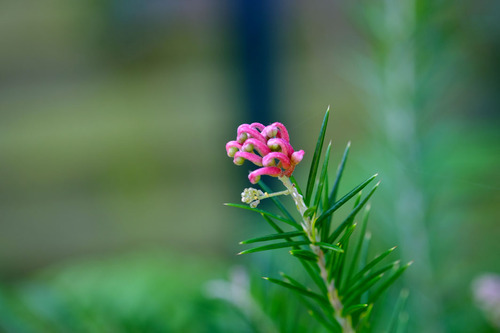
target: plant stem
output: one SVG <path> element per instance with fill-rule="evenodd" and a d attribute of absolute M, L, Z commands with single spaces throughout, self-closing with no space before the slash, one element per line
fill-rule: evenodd
<path fill-rule="evenodd" d="M 305 217 L 304 214 L 308 208 L 305 204 L 302 195 L 300 195 L 294 185 L 287 176 L 279 177 L 279 178 L 287 189 L 291 195 L 302 218 L 301 224 L 308 237 L 312 244 L 310 245 L 311 249 L 318 257 L 317 264 L 320 270 L 320 275 L 327 289 L 328 300 L 334 311 L 333 316 L 340 325 L 344 333 L 353 333 L 355 332 L 352 326 L 350 316 L 342 317 L 343 304 L 341 302 L 336 289 L 334 280 L 329 281 L 328 273 L 324 251 L 319 246 L 313 245 L 317 242 L 321 242 L 321 235 L 313 230 L 313 224 L 310 217 Z"/>

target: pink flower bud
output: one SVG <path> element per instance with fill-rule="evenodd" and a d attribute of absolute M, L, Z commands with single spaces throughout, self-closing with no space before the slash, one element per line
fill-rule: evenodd
<path fill-rule="evenodd" d="M 237 140 L 226 143 L 226 149 L 228 156 L 233 157 L 234 164 L 241 165 L 247 160 L 260 167 L 262 167 L 250 173 L 249 180 L 253 183 L 258 182 L 261 175 L 267 175 L 276 177 L 283 176 L 291 176 L 297 164 L 303 159 L 304 151 L 302 150 L 295 152 L 289 141 L 289 135 L 285 126 L 278 121 L 270 125 L 266 126 L 259 123 L 245 124 L 240 125 L 237 130 Z"/>
<path fill-rule="evenodd" d="M 256 129 L 261 132 L 262 132 L 262 131 L 265 127 L 264 125 L 260 123 L 255 122 L 251 124 L 250 123 L 250 127 Z"/>
<path fill-rule="evenodd" d="M 254 149 L 262 156 L 264 156 L 270 152 L 270 148 L 265 144 L 258 140 L 251 138 L 250 138 L 246 140 L 244 145 L 243 146 L 243 150 L 246 151 L 250 152 Z M 250 150 L 247 150 L 247 148 L 250 149 Z M 250 148 L 251 145 L 251 149 Z"/>
<path fill-rule="evenodd" d="M 269 166 L 274 165 L 274 159 L 276 159 L 280 161 L 281 165 L 284 169 L 288 169 L 290 166 L 290 160 L 285 154 L 278 152 L 272 152 L 263 157 L 263 158 L 262 162 L 264 166 Z"/>
<path fill-rule="evenodd" d="M 248 124 L 244 124 L 239 126 L 237 132 L 238 138 L 243 134 L 247 134 L 247 137 L 251 137 L 256 139 L 264 143 L 265 145 L 266 141 L 266 140 L 262 134 L 257 130 L 253 128 L 249 125 Z"/>
<path fill-rule="evenodd" d="M 240 161 L 239 158 L 242 158 L 247 160 L 253 163 L 258 166 L 262 166 L 262 157 L 259 156 L 253 153 L 238 151 L 234 156 L 234 160 L 235 162 L 238 158 L 238 161 Z M 237 164 L 236 161 L 235 164 Z"/>
<path fill-rule="evenodd" d="M 290 141 L 288 132 L 286 128 L 282 123 L 276 122 L 269 126 L 277 127 L 279 130 L 278 138 L 281 138 L 288 142 Z"/>
<path fill-rule="evenodd" d="M 292 155 L 294 151 L 292 147 L 288 142 L 283 139 L 279 138 L 272 138 L 267 141 L 268 147 L 272 149 L 270 150 L 277 151 L 274 147 L 278 146 L 282 153 L 283 153 L 288 156 Z"/>
<path fill-rule="evenodd" d="M 226 144 L 226 148 L 227 154 L 229 157 L 234 157 L 234 154 L 239 151 L 242 147 L 237 141 L 230 141 Z"/>
<path fill-rule="evenodd" d="M 305 153 L 303 150 L 299 150 L 301 151 L 294 152 L 291 156 L 291 162 L 295 165 L 299 163 L 302 160 Z"/>
<path fill-rule="evenodd" d="M 281 175 L 281 169 L 278 167 L 264 167 L 256 170 L 250 173 L 248 178 L 252 184 L 256 184 L 260 179 L 261 174 L 262 175 L 267 175 L 275 177 L 277 177 Z"/>

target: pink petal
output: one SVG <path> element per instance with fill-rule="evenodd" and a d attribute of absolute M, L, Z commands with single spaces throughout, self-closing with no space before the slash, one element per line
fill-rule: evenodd
<path fill-rule="evenodd" d="M 279 137 L 287 141 L 287 142 L 291 141 L 289 139 L 289 135 L 287 130 L 285 126 L 282 123 L 276 122 L 271 125 L 279 128 Z"/>
<path fill-rule="evenodd" d="M 267 138 L 271 138 L 275 137 L 278 133 L 278 129 L 277 127 L 272 125 L 267 125 L 262 131 L 262 135 L 266 137 Z"/>
<path fill-rule="evenodd" d="M 242 149 L 246 151 L 245 146 L 247 146 L 249 144 L 253 145 L 254 149 L 258 151 L 261 156 L 263 156 L 271 152 L 270 148 L 265 144 L 258 140 L 253 138 L 250 138 L 246 140 L 244 145 L 243 145 Z"/>
<path fill-rule="evenodd" d="M 253 163 L 258 166 L 262 166 L 262 157 L 259 156 L 253 153 L 239 151 L 234 155 L 234 159 L 241 158 L 245 159 Z"/>
<path fill-rule="evenodd" d="M 281 169 L 277 167 L 264 167 L 256 170 L 250 173 L 248 178 L 252 184 L 256 184 L 260 179 L 261 174 L 262 175 L 267 175 L 275 177 L 277 177 L 281 175 Z"/>
<path fill-rule="evenodd" d="M 274 159 L 278 159 L 281 163 L 281 164 L 284 169 L 288 169 L 289 168 L 291 163 L 289 158 L 285 154 L 278 152 L 272 152 L 263 157 L 263 158 L 262 162 L 264 166 L 269 166 L 273 164 L 274 160 Z"/>
<path fill-rule="evenodd" d="M 297 164 L 302 160 L 305 153 L 303 150 L 299 150 L 301 151 L 294 152 L 291 156 L 291 160 L 292 164 L 296 165 Z"/>
<path fill-rule="evenodd" d="M 283 140 L 285 139 L 277 138 L 272 138 L 267 141 L 268 148 L 269 147 L 276 145 L 280 146 L 281 150 L 282 153 L 288 156 L 291 156 L 294 152 L 293 147 L 288 143 L 290 142 Z"/>
<path fill-rule="evenodd" d="M 243 146 L 236 141 L 229 141 L 226 145 L 226 150 L 229 157 L 234 157 L 234 153 L 232 156 L 230 153 L 231 148 L 237 148 L 238 152 L 242 147 Z"/>
<path fill-rule="evenodd" d="M 264 143 L 266 143 L 266 140 L 262 134 L 257 130 L 251 127 L 247 124 L 244 124 L 239 126 L 237 132 L 237 136 L 239 137 L 244 133 L 251 137 L 252 137 Z"/>
<path fill-rule="evenodd" d="M 249 127 L 259 130 L 261 133 L 262 131 L 265 127 L 264 125 L 260 123 L 255 122 L 249 125 L 251 126 Z"/>

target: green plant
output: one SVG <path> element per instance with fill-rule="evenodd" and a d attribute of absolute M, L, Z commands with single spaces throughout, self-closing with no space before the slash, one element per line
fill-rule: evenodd
<path fill-rule="evenodd" d="M 304 155 L 304 151 L 293 151 L 287 129 L 280 122 L 267 126 L 257 123 L 241 125 L 238 129 L 237 139 L 226 144 L 227 156 L 234 157 L 234 164 L 241 165 L 247 160 L 260 167 L 249 174 L 249 180 L 254 184 L 258 183 L 261 189 L 249 188 L 242 193 L 242 201 L 247 204 L 225 204 L 229 206 L 250 210 L 259 213 L 276 232 L 271 234 L 246 240 L 240 244 L 269 243 L 242 251 L 240 254 L 287 248 L 292 256 L 299 260 L 310 279 L 309 284 L 302 282 L 282 272 L 280 278 L 264 278 L 269 281 L 293 291 L 299 296 L 314 318 L 332 332 L 362 332 L 370 329 L 370 317 L 374 305 L 384 291 L 408 268 L 411 263 L 400 265 L 399 260 L 382 265 L 382 261 L 394 251 L 395 247 L 389 249 L 368 261 L 368 248 L 371 236 L 366 230 L 370 207 L 367 203 L 378 187 L 378 182 L 364 197 L 361 191 L 376 179 L 377 174 L 368 178 L 342 197 L 338 197 L 339 188 L 350 147 L 348 143 L 331 188 L 328 170 L 332 143 L 327 146 L 322 162 L 323 149 L 329 114 L 327 109 L 323 122 L 312 161 L 305 191 L 303 192 L 292 174 Z M 277 177 L 285 187 L 284 191 L 272 193 L 269 187 L 259 179 L 263 175 Z M 353 207 L 339 224 L 333 220 L 333 215 L 350 201 L 354 201 Z M 260 200 L 271 198 L 279 213 L 275 213 L 257 208 Z M 290 195 L 300 216 L 293 215 L 279 197 Z M 364 213 L 359 226 L 356 222 L 357 215 L 364 207 Z M 357 242 L 353 237 L 355 229 L 360 229 Z M 390 323 L 388 327 L 395 327 L 400 316 L 394 315 L 396 323 Z"/>

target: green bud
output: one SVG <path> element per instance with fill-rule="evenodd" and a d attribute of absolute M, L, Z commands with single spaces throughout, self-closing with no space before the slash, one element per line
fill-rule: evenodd
<path fill-rule="evenodd" d="M 236 157 L 238 158 L 235 158 L 233 162 L 235 162 L 233 163 L 240 166 L 244 164 L 245 159 L 241 157 Z"/>
<path fill-rule="evenodd" d="M 238 136 L 237 141 L 238 143 L 242 144 L 248 139 L 248 135 L 246 133 L 242 133 Z"/>
<path fill-rule="evenodd" d="M 235 153 L 239 151 L 237 147 L 232 147 L 230 148 L 229 148 L 228 152 L 228 156 L 230 157 L 234 157 L 235 154 L 237 154 Z"/>
<path fill-rule="evenodd" d="M 247 144 L 243 146 L 243 150 L 247 152 L 252 152 L 254 149 L 254 145 L 252 144 Z"/>
<path fill-rule="evenodd" d="M 280 145 L 276 144 L 271 144 L 273 145 L 269 145 L 269 147 L 272 151 L 277 152 L 279 152 L 281 149 Z"/>

